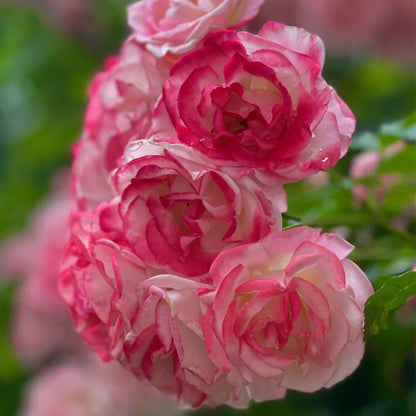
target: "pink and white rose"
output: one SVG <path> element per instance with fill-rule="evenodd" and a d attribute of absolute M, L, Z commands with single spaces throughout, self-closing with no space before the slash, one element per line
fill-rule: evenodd
<path fill-rule="evenodd" d="M 137 302 L 139 306 L 126 339 L 123 355 L 120 361 L 140 379 L 147 379 L 161 391 L 195 407 L 212 400 L 207 396 L 208 388 L 214 383 L 221 373 L 208 356 L 205 345 L 200 322 L 202 313 L 197 291 L 208 286 L 196 283 L 188 279 L 172 275 L 159 275 L 150 278 L 140 283 L 137 288 Z"/>
<path fill-rule="evenodd" d="M 135 292 L 137 284 L 148 277 L 143 263 L 132 253 L 107 238 L 105 234 L 96 228 L 91 215 L 81 214 L 72 216 L 71 234 L 70 243 L 63 262 L 59 284 L 59 291 L 70 310 L 75 329 L 82 337 L 86 344 L 100 356 L 103 361 L 110 361 L 119 357 L 122 349 L 126 331 L 124 322 L 132 321 L 136 306 L 135 300 Z"/>
<path fill-rule="evenodd" d="M 185 53 L 196 47 L 206 34 L 224 29 L 241 27 L 256 15 L 264 0 L 142 0 L 131 5 L 128 10 L 128 21 L 134 32 L 134 36 L 137 41 L 145 45 L 147 49 L 157 57 L 161 57 L 167 54 L 180 55 Z"/>
<path fill-rule="evenodd" d="M 73 237 L 71 246 L 66 258 L 60 284 L 60 292 L 70 308 L 76 329 L 90 348 L 94 350 L 104 361 L 118 360 L 141 380 L 147 380 L 162 392 L 180 402 L 197 406 L 208 399 L 206 391 L 220 372 L 208 357 L 200 324 L 200 320 L 202 313 L 197 290 L 211 287 L 191 280 L 173 275 L 160 275 L 154 270 L 145 267 L 134 254 L 105 238 L 94 239 L 93 233 L 83 235 L 78 229 L 77 237 Z M 75 227 L 80 227 L 83 220 L 75 223 Z"/>
<path fill-rule="evenodd" d="M 228 380 L 234 385 L 252 392 L 251 399 L 262 400 L 281 398 L 287 388 L 311 393 L 323 387 L 329 387 L 342 380 L 355 370 L 363 356 L 364 348 L 363 338 L 364 304 L 374 290 L 364 273 L 346 257 L 353 247 L 335 234 L 320 234 L 318 230 L 305 227 L 300 227 L 283 231 L 274 231 L 258 243 L 244 245 L 222 252 L 214 262 L 210 271 L 216 290 L 201 295 L 207 304 L 207 310 L 202 319 L 202 325 L 209 355 L 219 368 L 228 373 Z"/>
<path fill-rule="evenodd" d="M 109 181 L 109 174 L 118 164 L 127 143 L 133 138 L 141 138 L 145 136 L 150 125 L 153 108 L 161 93 L 163 83 L 168 73 L 168 64 L 163 60 L 156 59 L 136 42 L 130 38 L 124 43 L 120 56 L 111 58 L 107 62 L 105 70 L 94 77 L 89 90 L 90 102 L 86 113 L 85 126 L 81 138 L 74 148 L 74 160 L 72 169 L 73 187 L 78 209 L 83 210 L 93 210 L 102 202 L 113 198 L 113 190 Z"/>
<path fill-rule="evenodd" d="M 250 178 L 233 179 L 225 173 L 218 171 L 209 159 L 191 148 L 180 144 L 156 143 L 139 141 L 132 144 L 125 153 L 126 162 L 114 174 L 115 187 L 120 198 L 119 209 L 123 230 L 123 234 L 135 253 L 148 265 L 188 276 L 198 276 L 206 274 L 213 260 L 221 250 L 242 243 L 257 241 L 268 233 L 272 226 L 281 227 L 280 214 L 286 207 L 286 201 L 283 189 L 277 186 L 269 189 Z"/>
<path fill-rule="evenodd" d="M 277 176 L 281 182 L 293 182 L 333 166 L 346 152 L 350 139 L 355 127 L 355 119 L 351 111 L 322 77 L 321 73 L 324 59 L 324 49 L 321 41 L 318 37 L 298 28 L 270 22 L 263 26 L 258 35 L 243 32 L 227 31 L 218 32 L 207 37 L 202 47 L 180 58 L 172 68 L 163 90 L 164 105 L 171 121 L 170 132 L 163 106 L 155 114 L 153 129 L 160 137 L 176 131 L 178 140 L 221 162 L 225 166 L 239 167 L 243 173 L 255 169 Z"/>

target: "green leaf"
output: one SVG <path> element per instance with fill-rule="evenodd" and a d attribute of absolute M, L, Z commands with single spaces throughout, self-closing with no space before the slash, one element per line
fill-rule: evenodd
<path fill-rule="evenodd" d="M 415 169 L 415 165 L 416 159 L 415 157 L 416 153 L 416 145 L 413 143 L 408 143 L 405 149 L 402 150 L 390 157 L 385 157 L 381 163 L 380 162 L 379 172 L 384 173 L 389 173 L 393 172 L 402 173 L 414 173 Z"/>
<path fill-rule="evenodd" d="M 405 140 L 409 142 L 416 142 L 416 113 L 414 113 L 402 120 L 382 125 L 381 130 L 382 135 L 394 136 L 400 139 Z"/>
<path fill-rule="evenodd" d="M 305 225 L 300 219 L 292 216 L 286 213 L 283 213 L 282 216 L 282 229 L 284 229 L 284 230 L 300 226 Z"/>
<path fill-rule="evenodd" d="M 371 132 L 366 132 L 356 135 L 354 135 L 351 141 L 350 145 L 350 149 L 355 150 L 363 151 L 364 150 L 380 150 L 381 144 L 380 146 L 380 141 L 377 135 Z"/>
<path fill-rule="evenodd" d="M 364 338 L 367 339 L 371 336 L 377 335 L 381 331 L 387 329 L 389 318 L 392 312 L 401 307 L 409 297 L 416 294 L 416 272 L 409 271 L 402 274 L 387 278 L 379 289 L 367 301 L 365 308 L 365 333 Z"/>
<path fill-rule="evenodd" d="M 10 339 L 11 327 L 11 319 L 13 311 L 12 305 L 16 288 L 16 284 L 8 285 L 0 284 L 0 350 L 2 359 L 0 361 L 0 383 L 9 381 L 22 374 L 22 367 L 11 345 Z"/>

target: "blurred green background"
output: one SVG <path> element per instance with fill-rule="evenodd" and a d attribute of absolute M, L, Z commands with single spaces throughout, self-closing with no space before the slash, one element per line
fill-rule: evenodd
<path fill-rule="evenodd" d="M 414 212 L 416 156 L 415 150 L 416 122 L 414 111 L 416 100 L 415 68 L 380 55 L 364 54 L 338 54 L 335 58 L 328 53 L 324 74 L 357 116 L 357 132 L 352 142 L 349 154 L 329 173 L 330 181 L 316 185 L 306 181 L 286 186 L 290 206 L 286 226 L 301 222 L 328 230 L 339 230 L 357 247 L 352 257 L 364 270 L 377 287 L 377 279 L 410 269 L 415 263 L 415 216 Z M 12 5 L 0 2 L 0 240 L 23 229 L 33 208 L 49 191 L 50 178 L 57 168 L 70 164 L 72 145 L 82 130 L 83 114 L 86 104 L 86 91 L 90 78 L 102 67 L 105 57 L 116 52 L 128 32 L 125 20 L 126 0 L 101 0 L 88 5 L 83 26 L 54 19 L 33 7 Z M 320 415 L 406 416 L 415 414 L 415 309 L 408 320 L 394 314 L 387 330 L 368 340 L 365 357 L 359 369 L 349 378 L 331 389 L 312 394 L 289 392 L 285 400 L 253 405 L 246 411 L 236 411 L 227 408 L 198 410 L 197 415 Z M 0 416 L 14 416 L 19 408 L 22 388 L 31 375 L 19 362 L 10 344 L 9 335 L 15 284 L 0 285 Z M 368 150 L 382 151 L 400 139 L 408 144 L 403 151 L 384 159 L 375 173 L 363 179 L 353 180 L 348 175 L 350 164 L 355 155 Z M 378 187 L 383 186 L 383 175 L 394 173 L 400 178 L 386 192 L 381 201 L 374 196 Z M 371 196 L 359 204 L 354 197 L 354 188 L 358 185 L 366 186 Z"/>

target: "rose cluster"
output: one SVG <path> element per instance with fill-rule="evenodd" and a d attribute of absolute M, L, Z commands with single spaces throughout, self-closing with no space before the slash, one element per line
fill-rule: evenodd
<path fill-rule="evenodd" d="M 256 34 L 236 30 L 256 15 L 263 0 L 142 0 L 129 7 L 129 21 L 132 31 L 118 56 L 108 60 L 105 70 L 93 79 L 83 135 L 74 148 L 71 234 L 60 277 L 60 291 L 71 312 L 75 327 L 89 346 L 105 361 L 117 360 L 138 377 L 149 382 L 170 397 L 193 406 L 226 404 L 245 408 L 251 399 L 258 401 L 282 398 L 288 388 L 308 392 L 334 385 L 352 372 L 363 356 L 363 306 L 373 289 L 362 271 L 346 258 L 352 247 L 341 238 L 306 227 L 282 230 L 282 214 L 286 209 L 285 183 L 298 181 L 335 165 L 346 152 L 356 123 L 352 112 L 322 77 L 324 49 L 320 39 L 304 30 L 270 21 Z"/>

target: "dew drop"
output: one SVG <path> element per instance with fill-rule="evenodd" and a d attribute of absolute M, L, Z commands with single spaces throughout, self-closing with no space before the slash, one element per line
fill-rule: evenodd
<path fill-rule="evenodd" d="M 322 159 L 321 160 L 322 163 L 324 163 L 328 162 L 329 158 L 330 157 L 325 156 L 327 157 L 325 157 Z"/>

